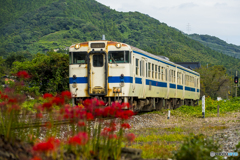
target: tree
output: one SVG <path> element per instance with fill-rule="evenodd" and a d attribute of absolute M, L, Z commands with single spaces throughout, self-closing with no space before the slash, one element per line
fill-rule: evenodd
<path fill-rule="evenodd" d="M 209 96 L 213 98 L 215 98 L 219 96 L 224 97 L 226 96 L 228 88 L 229 85 L 230 87 L 230 77 L 226 74 L 226 70 L 223 66 L 217 65 L 213 66 L 209 65 L 207 66 L 209 67 L 205 66 L 200 67 L 202 68 L 196 69 L 196 72 L 200 73 L 200 78 L 201 78 L 200 82 L 201 90 L 201 95 Z"/>
<path fill-rule="evenodd" d="M 33 58 L 33 60 L 29 61 L 20 62 L 18 61 L 13 63 L 13 68 L 11 69 L 11 73 L 14 74 L 18 72 L 18 71 L 25 70 L 30 74 L 29 85 L 31 88 L 35 88 L 39 90 L 36 92 L 45 93 L 58 93 L 65 90 L 68 90 L 69 78 L 69 58 L 68 54 L 58 53 L 51 51 L 46 54 L 39 54 L 41 53 L 36 54 Z"/>

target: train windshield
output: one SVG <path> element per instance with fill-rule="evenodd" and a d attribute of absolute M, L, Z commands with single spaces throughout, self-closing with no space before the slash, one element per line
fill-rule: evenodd
<path fill-rule="evenodd" d="M 108 54 L 108 62 L 111 63 L 130 63 L 130 57 L 131 57 L 129 53 L 129 51 L 109 51 Z"/>
<path fill-rule="evenodd" d="M 73 60 L 73 64 L 86 64 L 87 62 L 87 52 L 72 52 Z"/>

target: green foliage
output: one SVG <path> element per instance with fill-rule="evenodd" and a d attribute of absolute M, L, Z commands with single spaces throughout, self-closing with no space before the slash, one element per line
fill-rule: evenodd
<path fill-rule="evenodd" d="M 11 71 L 12 74 L 19 72 L 17 71 L 26 70 L 30 75 L 30 79 L 28 80 L 28 84 L 26 88 L 24 89 L 30 93 L 35 92 L 35 94 L 42 93 L 58 93 L 65 90 L 68 90 L 68 77 L 69 73 L 68 66 L 69 62 L 68 61 L 69 59 L 68 54 L 59 53 L 51 52 L 47 52 L 47 54 L 43 54 L 37 53 L 31 61 L 18 62 L 18 61 L 13 63 L 13 67 Z"/>
<path fill-rule="evenodd" d="M 219 66 L 217 65 L 213 66 L 209 65 L 208 67 L 206 66 L 201 66 L 201 68 L 194 70 L 199 73 L 200 73 L 200 79 L 201 85 L 200 83 L 201 90 L 200 88 L 201 93 L 201 97 L 203 95 L 209 96 L 215 99 L 218 97 L 216 96 L 223 96 L 225 97 L 228 88 L 226 87 L 230 86 L 230 77 L 226 74 L 226 70 L 223 66 Z"/>
<path fill-rule="evenodd" d="M 170 27 L 147 15 L 136 12 L 118 12 L 107 7 L 93 0 L 78 0 L 74 1 L 66 0 L 55 1 L 57 0 L 29 1 L 1 1 L 1 8 L 0 29 L 0 55 L 6 56 L 6 52 L 14 52 L 23 50 L 27 50 L 33 53 L 42 53 L 51 48 L 60 48 L 64 49 L 75 43 L 92 40 L 99 40 L 104 33 L 108 40 L 124 42 L 155 54 L 169 57 L 173 61 L 200 61 L 202 65 L 209 63 L 222 65 L 229 70 L 237 70 L 240 66 L 239 60 L 225 55 L 221 53 L 214 51 L 198 42 L 195 41 L 175 29 Z M 11 19 L 11 23 L 7 22 Z"/>
<path fill-rule="evenodd" d="M 229 100 L 222 100 L 220 101 L 214 100 L 210 97 L 206 97 L 205 100 L 205 116 L 208 117 L 213 116 L 217 116 L 217 107 L 219 104 L 220 111 L 220 115 L 224 113 L 231 112 L 235 112 L 240 110 L 240 98 L 233 98 Z M 202 107 L 201 100 L 198 106 L 185 106 L 185 105 L 172 111 L 171 114 L 176 115 L 180 113 L 180 114 L 182 113 L 191 116 L 198 117 L 202 117 Z"/>
<path fill-rule="evenodd" d="M 4 77 L 5 67 L 4 60 L 0 55 L 0 80 L 3 75 Z"/>
<path fill-rule="evenodd" d="M 187 36 L 195 40 L 200 42 L 201 43 L 205 46 L 209 47 L 214 50 L 227 55 L 240 59 L 240 46 L 232 45 L 234 44 L 229 44 L 224 41 L 219 39 L 219 38 L 213 36 L 205 35 L 192 34 Z"/>
<path fill-rule="evenodd" d="M 215 159 L 212 157 L 210 157 L 210 152 L 212 151 L 217 152 L 219 147 L 219 145 L 212 140 L 207 138 L 203 135 L 202 134 L 198 135 L 196 135 L 190 134 L 190 136 L 186 138 L 183 144 L 179 150 L 179 151 L 176 152 L 175 155 L 176 160 L 206 160 Z"/>

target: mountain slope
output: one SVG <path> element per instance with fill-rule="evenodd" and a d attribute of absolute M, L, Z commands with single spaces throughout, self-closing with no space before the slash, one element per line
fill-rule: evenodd
<path fill-rule="evenodd" d="M 4 20 L 4 25 L 1 26 L 0 31 L 0 55 L 6 56 L 7 52 L 15 52 L 21 50 L 27 50 L 32 53 L 43 52 L 48 49 L 53 48 L 63 48 L 68 47 L 73 43 L 91 40 L 99 40 L 105 34 L 107 40 L 111 40 L 123 42 L 155 54 L 163 55 L 168 57 L 173 61 L 200 61 L 202 65 L 209 63 L 213 64 L 224 65 L 228 70 L 232 69 L 236 69 L 240 67 L 240 61 L 236 59 L 215 51 L 184 35 L 181 32 L 162 23 L 157 20 L 139 12 L 118 12 L 107 7 L 93 0 L 64 0 L 54 1 L 46 0 L 36 9 L 32 10 L 28 10 L 28 8 L 14 9 L 22 2 L 15 0 L 15 4 L 11 6 L 13 13 L 12 12 L 13 17 L 11 22 Z M 35 5 L 29 3 L 30 8 Z M 30 0 L 25 0 L 27 4 Z"/>
<path fill-rule="evenodd" d="M 229 44 L 222 40 L 216 37 L 208 35 L 204 35 L 192 34 L 190 35 L 188 35 L 188 37 L 201 43 L 205 46 L 209 47 L 214 50 L 227 55 L 240 59 L 240 46 L 232 45 L 234 44 Z"/>

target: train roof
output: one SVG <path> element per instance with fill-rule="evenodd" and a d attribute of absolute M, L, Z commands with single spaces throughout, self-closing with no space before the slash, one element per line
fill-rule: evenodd
<path fill-rule="evenodd" d="M 170 65 L 175 66 L 176 66 L 185 70 L 185 71 L 199 75 L 200 75 L 199 73 L 192 70 L 183 66 L 170 61 L 168 57 L 163 56 L 159 55 L 156 55 L 140 49 L 136 47 L 129 45 L 125 43 L 113 41 L 103 40 L 93 40 L 95 41 L 90 41 L 78 43 L 79 44 L 86 44 L 90 42 L 98 42 L 103 41 L 101 42 L 106 42 L 111 45 L 115 45 L 116 43 L 120 43 L 124 46 L 126 47 L 127 46 L 132 49 L 132 50 L 143 54 L 154 59 L 158 60 Z M 74 45 L 71 45 L 71 47 L 69 49 L 74 47 Z"/>
<path fill-rule="evenodd" d="M 199 73 L 192 70 L 183 66 L 170 61 L 168 57 L 157 55 L 155 55 L 146 51 L 140 49 L 133 46 L 130 46 L 132 50 L 142 53 L 146 55 L 154 58 L 158 60 L 160 60 L 167 63 L 168 64 L 176 66 L 183 69 L 188 72 L 192 73 L 193 72 L 198 75 L 200 75 Z"/>

